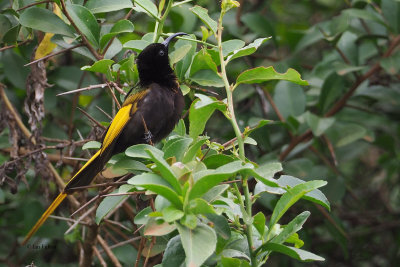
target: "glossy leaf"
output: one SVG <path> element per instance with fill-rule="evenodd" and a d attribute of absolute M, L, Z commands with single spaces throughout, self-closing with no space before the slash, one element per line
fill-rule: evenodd
<path fill-rule="evenodd" d="M 91 44 L 95 46 L 95 47 L 99 47 L 100 28 L 94 15 L 85 7 L 80 5 L 72 4 L 67 4 L 67 10 L 69 14 L 79 30 L 84 34 Z"/>
<path fill-rule="evenodd" d="M 267 251 L 278 252 L 289 256 L 297 260 L 308 262 L 311 261 L 324 261 L 325 259 L 317 255 L 310 252 L 304 250 L 275 243 L 269 242 L 265 244 L 263 244 L 261 250 L 263 251 Z"/>
<path fill-rule="evenodd" d="M 249 84 L 260 83 L 273 80 L 284 80 L 296 83 L 300 85 L 308 85 L 308 81 L 302 80 L 300 74 L 295 70 L 290 68 L 284 73 L 280 73 L 276 72 L 272 66 L 270 67 L 259 67 L 247 70 L 241 73 L 237 78 L 236 83 L 238 84 L 245 83 Z"/>
<path fill-rule="evenodd" d="M 297 233 L 302 227 L 302 226 L 308 218 L 309 217 L 311 213 L 307 211 L 305 211 L 300 214 L 296 216 L 293 220 L 288 223 L 280 233 L 271 240 L 271 242 L 281 244 L 283 243 L 295 233 Z"/>
<path fill-rule="evenodd" d="M 111 71 L 111 65 L 114 64 L 114 61 L 110 59 L 103 59 L 98 61 L 97 61 L 91 66 L 84 66 L 80 69 L 83 70 L 101 73 L 106 74 Z"/>
<path fill-rule="evenodd" d="M 157 8 L 153 2 L 149 0 L 135 0 L 134 3 L 135 5 L 134 10 L 138 12 L 143 12 L 154 18 L 157 18 L 158 12 Z"/>
<path fill-rule="evenodd" d="M 245 56 L 253 54 L 261 45 L 271 38 L 272 37 L 267 37 L 269 38 L 259 38 L 255 40 L 251 43 L 249 45 L 245 46 L 242 48 L 234 50 L 232 54 L 227 58 L 227 62 L 231 61 L 234 59 Z"/>
<path fill-rule="evenodd" d="M 109 33 L 102 35 L 100 41 L 100 46 L 103 47 L 115 36 L 122 33 L 126 33 L 133 32 L 134 30 L 134 26 L 132 22 L 128 20 L 120 20 L 114 24 Z"/>
<path fill-rule="evenodd" d="M 302 196 L 311 191 L 327 184 L 327 181 L 316 180 L 308 182 L 299 184 L 287 190 L 278 201 L 275 207 L 272 215 L 270 221 L 269 226 L 270 230 L 279 220 L 290 207 L 299 200 Z"/>
<path fill-rule="evenodd" d="M 217 30 L 217 22 L 210 18 L 208 14 L 208 10 L 202 7 L 196 5 L 192 8 L 190 10 L 199 17 L 208 28 L 215 34 L 216 34 Z"/>
<path fill-rule="evenodd" d="M 115 11 L 127 8 L 133 8 L 132 1 L 128 0 L 121 0 L 117 1 L 113 0 L 90 0 L 86 2 L 86 6 L 92 13 L 96 13 L 109 12 Z"/>
<path fill-rule="evenodd" d="M 190 229 L 178 223 L 176 223 L 177 228 L 181 238 L 182 245 L 186 255 L 186 266 L 200 267 L 214 251 L 216 247 L 217 239 L 216 235 L 214 230 L 205 224 L 199 223 L 195 229 Z"/>
<path fill-rule="evenodd" d="M 72 37 L 74 36 L 74 31 L 61 19 L 57 15 L 50 11 L 44 8 L 32 7 L 23 12 L 20 17 L 20 22 L 23 26 L 41 31 L 64 35 Z"/>
<path fill-rule="evenodd" d="M 178 208 L 182 208 L 182 201 L 176 192 L 172 189 L 170 184 L 163 178 L 156 174 L 150 173 L 145 173 L 135 176 L 128 180 L 128 184 L 133 184 L 131 185 L 139 186 L 152 191 L 164 197 L 168 200 Z"/>

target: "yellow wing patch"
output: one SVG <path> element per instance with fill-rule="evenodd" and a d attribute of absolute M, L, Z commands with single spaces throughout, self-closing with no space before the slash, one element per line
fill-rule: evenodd
<path fill-rule="evenodd" d="M 103 142 L 100 152 L 101 153 L 110 145 L 121 132 L 130 118 L 131 116 L 130 112 L 132 105 L 133 104 L 130 104 L 123 106 L 118 112 L 114 118 L 110 126 L 109 127 Z"/>
<path fill-rule="evenodd" d="M 123 107 L 127 105 L 136 103 L 142 99 L 148 93 L 149 89 L 144 90 L 140 91 L 139 91 L 128 96 L 124 102 L 122 106 L 124 106 Z"/>

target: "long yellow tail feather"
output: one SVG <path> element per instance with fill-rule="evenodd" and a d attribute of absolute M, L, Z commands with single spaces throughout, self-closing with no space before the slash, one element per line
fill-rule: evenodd
<path fill-rule="evenodd" d="M 26 236 L 22 243 L 22 245 L 25 245 L 29 240 L 36 232 L 47 219 L 59 205 L 67 196 L 67 194 L 65 193 L 60 193 L 57 198 L 56 198 L 45 212 L 32 228 Z"/>

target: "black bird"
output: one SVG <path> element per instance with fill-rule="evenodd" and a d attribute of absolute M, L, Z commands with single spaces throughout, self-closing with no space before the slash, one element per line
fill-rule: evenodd
<path fill-rule="evenodd" d="M 152 144 L 158 142 L 167 136 L 173 129 L 176 124 L 179 120 L 184 106 L 184 99 L 175 75 L 169 63 L 168 50 L 168 46 L 171 40 L 180 35 L 188 35 L 185 33 L 177 33 L 170 36 L 162 43 L 154 43 L 147 46 L 137 57 L 137 65 L 139 76 L 139 84 L 135 91 L 128 94 L 121 108 L 113 119 L 103 138 L 101 148 L 96 153 L 70 180 L 63 191 L 58 196 L 33 227 L 25 238 L 22 244 L 26 243 L 65 198 L 68 194 L 72 193 L 73 188 L 88 185 L 101 170 L 112 156 L 123 151 L 130 146 L 137 144 L 146 143 Z"/>

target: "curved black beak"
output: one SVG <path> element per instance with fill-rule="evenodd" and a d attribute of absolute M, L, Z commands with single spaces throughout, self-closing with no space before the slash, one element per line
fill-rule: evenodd
<path fill-rule="evenodd" d="M 169 45 L 169 44 L 171 40 L 178 36 L 185 35 L 189 35 L 183 32 L 179 32 L 177 33 L 176 33 L 170 36 L 163 42 L 162 43 L 167 49 Z"/>

